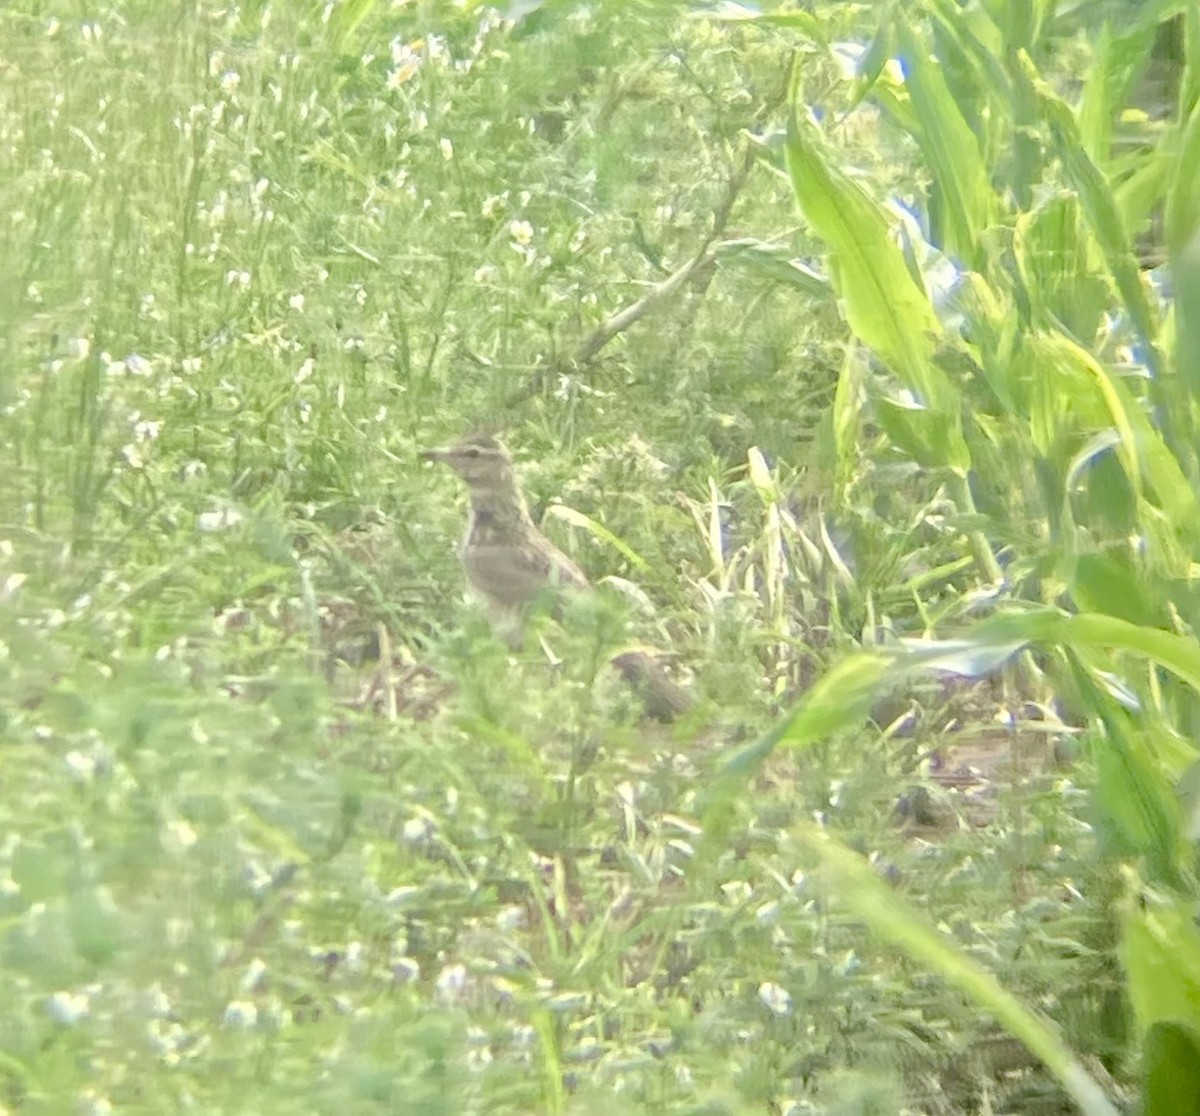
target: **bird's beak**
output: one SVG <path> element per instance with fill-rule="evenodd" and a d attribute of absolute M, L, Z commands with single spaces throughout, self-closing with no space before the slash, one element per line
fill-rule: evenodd
<path fill-rule="evenodd" d="M 445 447 L 431 449 L 422 451 L 418 455 L 421 460 L 446 463 L 449 459 L 452 451 Z"/>

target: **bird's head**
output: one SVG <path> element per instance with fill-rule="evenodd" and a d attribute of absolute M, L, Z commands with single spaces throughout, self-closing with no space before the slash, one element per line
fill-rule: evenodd
<path fill-rule="evenodd" d="M 472 433 L 450 446 L 424 451 L 420 455 L 423 459 L 443 463 L 456 472 L 467 485 L 473 496 L 493 495 L 499 497 L 516 495 L 517 487 L 510 455 L 504 445 L 495 436 L 485 433 Z"/>

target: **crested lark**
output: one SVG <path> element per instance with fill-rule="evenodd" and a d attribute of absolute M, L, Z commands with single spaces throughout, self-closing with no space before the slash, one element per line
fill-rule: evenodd
<path fill-rule="evenodd" d="M 509 453 L 497 438 L 480 433 L 468 435 L 454 445 L 421 453 L 423 459 L 441 462 L 453 469 L 468 486 L 469 506 L 467 529 L 459 551 L 468 581 L 487 600 L 495 617 L 512 616 L 547 589 L 584 590 L 590 585 L 579 567 L 543 535 L 532 519 L 516 479 Z M 661 665 L 649 653 L 634 650 L 617 655 L 612 662 L 643 699 L 647 713 L 661 720 L 671 720 L 691 707 L 692 699 L 668 677 Z"/>

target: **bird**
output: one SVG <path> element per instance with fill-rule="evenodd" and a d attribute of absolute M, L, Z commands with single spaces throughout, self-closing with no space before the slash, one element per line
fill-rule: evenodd
<path fill-rule="evenodd" d="M 447 447 L 424 450 L 421 459 L 446 465 L 466 484 L 469 502 L 466 531 L 458 552 L 468 582 L 489 606 L 495 627 L 509 624 L 542 595 L 589 591 L 591 584 L 579 566 L 543 534 L 531 517 L 506 446 L 490 432 L 472 432 Z M 691 696 L 675 683 L 652 654 L 635 648 L 615 656 L 611 662 L 642 699 L 646 714 L 663 721 L 673 720 L 694 706 Z"/>

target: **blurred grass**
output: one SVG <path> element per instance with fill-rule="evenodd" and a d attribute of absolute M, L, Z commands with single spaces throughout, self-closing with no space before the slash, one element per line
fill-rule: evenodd
<path fill-rule="evenodd" d="M 872 677 L 876 728 L 864 729 L 833 674 L 831 709 L 802 757 L 771 754 L 792 703 L 844 651 L 965 624 L 1003 567 L 1006 600 L 1081 598 L 1154 583 L 1177 609 L 1188 553 L 1166 549 L 1170 575 L 1155 583 L 1116 540 L 1186 506 L 1149 420 L 1138 388 L 1101 390 L 1127 334 L 1098 339 L 1102 369 L 1086 356 L 1116 300 L 1096 261 L 1109 260 L 1129 303 L 1122 243 L 1097 241 L 1096 212 L 1118 204 L 1081 159 L 1104 149 L 1103 105 L 1083 138 L 1020 64 L 985 65 L 995 25 L 929 6 L 947 74 L 928 62 L 915 95 L 846 75 L 827 43 L 853 39 L 919 54 L 924 32 L 830 4 L 822 29 L 691 19 L 664 5 L 535 6 L 516 23 L 474 6 L 341 4 L 330 7 L 110 4 L 18 3 L 0 12 L 0 246 L 7 264 L 0 286 L 0 641 L 0 775 L 9 807 L 0 842 L 0 1103 L 15 1111 L 592 1111 L 701 1112 L 898 1110 L 961 1111 L 1050 1085 L 961 997 L 872 942 L 806 839 L 812 817 L 840 833 L 1019 999 L 1053 1016 L 1070 1047 L 1130 1084 L 1135 1058 L 1119 1005 L 1113 863 L 1096 857 L 1083 800 L 1100 734 L 1058 719 L 992 723 L 1049 692 Z M 483 421 L 506 429 L 537 513 L 561 496 L 573 512 L 543 519 L 592 576 L 630 578 L 645 599 L 582 609 L 554 639 L 561 669 L 529 651 L 514 659 L 458 595 L 459 496 L 415 452 Z M 708 701 L 700 721 L 648 728 L 597 664 L 625 625 L 650 642 L 668 641 Z M 947 188 L 943 244 L 978 269 L 961 303 L 971 332 L 949 340 L 926 296 L 927 260 L 894 239 L 893 198 L 920 209 L 929 177 Z M 1010 793 L 953 799 L 937 820 L 911 808 L 943 759 L 977 735 L 1012 763 Z M 1090 439 L 1124 408 L 1127 498 L 1073 506 Z M 584 363 L 573 359 L 603 325 L 717 237 L 715 265 Z M 718 818 L 703 811 L 723 752 L 757 738 L 753 775 Z M 840 243 L 793 188 L 797 134 L 826 181 L 830 217 L 853 216 Z M 935 129 L 954 103 L 990 107 L 977 161 Z M 1127 763 L 1152 784 L 1159 768 L 1141 730 L 1094 698 Z M 1077 31 L 1042 27 L 1038 65 L 1092 55 Z M 1052 149 L 1069 171 L 1057 194 L 1016 213 L 1007 198 L 1033 198 Z M 874 231 L 856 267 L 829 268 L 848 320 L 829 296 L 824 258 Z M 1062 688 L 1086 692 L 1104 649 L 1078 645 L 1079 672 L 1052 672 Z M 1084 739 L 1077 767 L 1048 770 L 1045 742 L 1059 735 Z M 1005 150 L 1009 125 L 1030 141 L 1035 103 L 1054 127 L 1053 144 Z M 911 390 L 939 395 L 932 421 L 900 395 L 880 360 Z M 825 131 L 782 135 L 787 112 L 814 107 Z M 1147 674 L 1142 700 L 1188 701 Z M 1089 526 L 1111 564 L 1078 561 Z M 1135 49 L 1121 39 L 1108 98 Z"/>

